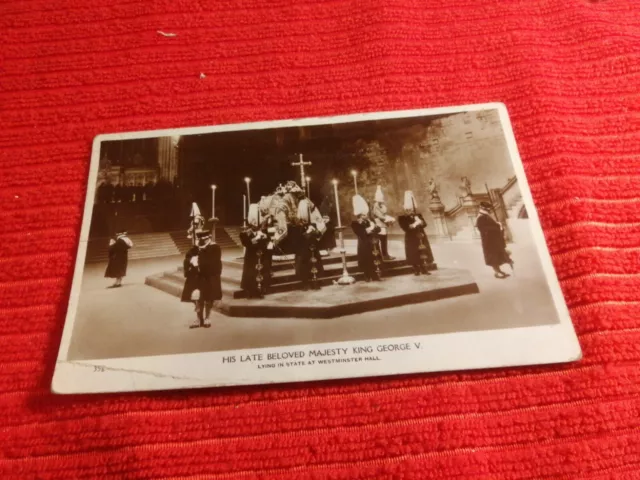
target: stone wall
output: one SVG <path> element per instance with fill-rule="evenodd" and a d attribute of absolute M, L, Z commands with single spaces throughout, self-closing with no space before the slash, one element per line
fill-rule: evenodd
<path fill-rule="evenodd" d="M 427 126 L 419 124 L 412 127 L 383 133 L 376 140 L 360 141 L 346 147 L 352 150 L 353 163 L 357 166 L 359 192 L 371 203 L 377 185 L 382 185 L 390 212 L 394 216 L 401 214 L 404 191 L 410 188 L 414 193 L 419 207 L 429 222 L 431 216 L 428 207 L 430 198 L 427 187 L 430 178 L 434 178 L 439 186 L 441 199 L 447 211 L 457 205 L 461 177 L 466 176 L 470 180 L 473 193 L 486 193 L 485 182 L 489 188 L 502 188 L 514 174 L 497 111 L 491 110 L 452 115 L 434 121 Z M 350 209 L 353 187 L 341 192 L 341 204 Z M 351 213 L 344 210 L 344 217 Z M 434 222 L 430 222 L 430 231 Z"/>

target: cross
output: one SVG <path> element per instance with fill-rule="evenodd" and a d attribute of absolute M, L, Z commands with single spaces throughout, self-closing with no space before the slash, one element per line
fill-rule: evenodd
<path fill-rule="evenodd" d="M 304 166 L 308 166 L 312 165 L 312 162 L 304 162 L 303 159 L 303 155 L 299 153 L 299 162 L 297 163 L 293 162 L 292 161 L 291 166 L 299 166 L 300 168 L 301 182 L 301 187 L 305 192 L 306 190 L 306 179 L 304 170 Z"/>

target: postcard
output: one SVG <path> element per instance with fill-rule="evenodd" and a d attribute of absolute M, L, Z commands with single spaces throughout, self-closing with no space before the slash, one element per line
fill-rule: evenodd
<path fill-rule="evenodd" d="M 581 358 L 581 351 L 544 238 L 505 106 L 498 103 L 454 107 L 102 135 L 94 140 L 84 214 L 71 293 L 52 389 L 59 394 L 137 391 L 292 382 L 570 362 Z"/>

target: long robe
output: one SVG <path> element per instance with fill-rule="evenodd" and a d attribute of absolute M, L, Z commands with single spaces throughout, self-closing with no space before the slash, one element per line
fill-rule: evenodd
<path fill-rule="evenodd" d="M 126 276 L 128 261 L 128 251 L 130 247 L 123 238 L 118 238 L 109 248 L 108 258 L 109 257 L 107 268 L 105 274 L 105 278 L 120 278 Z"/>
<path fill-rule="evenodd" d="M 245 248 L 245 252 L 241 282 L 241 288 L 251 296 L 256 295 L 264 294 L 268 287 L 270 280 L 271 254 L 267 247 L 269 241 L 268 237 L 263 238 L 254 243 L 252 242 L 258 232 L 248 229 L 240 232 L 240 237 L 242 244 Z"/>
<path fill-rule="evenodd" d="M 194 290 L 198 289 L 198 267 L 192 264 L 192 259 L 198 256 L 199 251 L 198 247 L 194 246 L 186 254 L 183 263 L 183 273 L 185 278 L 185 282 L 181 297 L 181 302 L 193 302 L 192 297 Z"/>
<path fill-rule="evenodd" d="M 352 221 L 352 228 L 358 239 L 357 250 L 358 263 L 359 269 L 363 271 L 366 279 L 370 279 L 378 277 L 376 267 L 380 267 L 381 263 L 376 263 L 381 261 L 381 254 L 379 246 L 379 241 L 378 234 L 381 230 L 371 220 L 367 219 L 363 221 L 357 220 Z M 374 227 L 371 233 L 366 232 L 369 227 Z"/>
<path fill-rule="evenodd" d="M 484 214 L 480 214 L 477 219 L 476 226 L 480 233 L 485 262 L 487 266 L 497 267 L 511 262 L 510 257 L 506 250 L 506 244 L 503 232 L 499 223 L 494 220 L 491 216 Z"/>
<path fill-rule="evenodd" d="M 425 230 L 426 222 L 421 214 L 418 213 L 414 214 L 406 214 L 398 217 L 398 224 L 405 233 L 405 254 L 407 263 L 417 268 L 423 267 L 421 255 L 421 244 L 424 248 L 425 262 L 427 267 L 432 263 L 434 259 L 430 244 Z M 423 224 L 419 227 L 413 228 L 410 226 L 419 218 Z"/>
<path fill-rule="evenodd" d="M 337 214 L 333 202 L 330 197 L 325 197 L 325 198 L 319 208 L 321 215 L 329 218 L 329 221 L 326 225 L 326 231 L 323 235 L 318 247 L 322 250 L 330 250 L 337 247 L 336 238 Z"/>
<path fill-rule="evenodd" d="M 222 265 L 221 258 L 221 250 L 219 245 L 212 243 L 203 248 L 199 248 L 198 257 L 198 269 L 197 282 L 200 293 L 200 300 L 207 302 L 211 302 L 222 298 L 221 280 Z"/>
<path fill-rule="evenodd" d="M 301 282 L 305 285 L 312 281 L 314 276 L 312 270 L 314 267 L 316 270 L 315 275 L 318 280 L 324 271 L 319 249 L 319 243 L 321 236 L 320 232 L 314 229 L 313 233 L 307 233 L 308 224 L 304 224 L 290 227 L 293 241 L 295 238 L 295 269 L 296 275 Z"/>

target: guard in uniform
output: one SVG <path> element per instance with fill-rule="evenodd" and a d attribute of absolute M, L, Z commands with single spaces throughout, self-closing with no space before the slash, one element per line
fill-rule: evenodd
<path fill-rule="evenodd" d="M 418 213 L 415 198 L 411 191 L 406 191 L 404 198 L 404 214 L 398 218 L 399 225 L 405 233 L 405 253 L 407 263 L 413 266 L 415 275 L 425 274 L 430 275 L 429 268 L 434 259 L 425 229 L 427 224 L 421 213 Z"/>
<path fill-rule="evenodd" d="M 196 232 L 198 252 L 195 262 L 197 269 L 197 285 L 196 306 L 197 322 L 192 323 L 191 328 L 203 327 L 207 328 L 211 326 L 209 319 L 214 301 L 222 299 L 221 278 L 222 269 L 221 256 L 221 251 L 220 246 L 212 242 L 211 231 L 204 231 Z"/>
<path fill-rule="evenodd" d="M 358 265 L 364 274 L 365 281 L 369 282 L 372 280 L 381 281 L 381 266 L 382 262 L 379 237 L 380 229 L 369 217 L 369 207 L 363 197 L 359 195 L 355 195 L 352 199 L 353 212 L 355 217 L 352 223 L 352 228 L 358 239 L 357 249 Z"/>
<path fill-rule="evenodd" d="M 246 292 L 247 298 L 263 298 L 268 286 L 270 278 L 270 265 L 268 249 L 270 242 L 269 237 L 263 227 L 260 217 L 260 212 L 258 204 L 251 204 L 249 208 L 247 219 L 247 227 L 242 230 L 240 234 L 240 238 L 245 250 L 241 283 L 241 288 Z"/>
<path fill-rule="evenodd" d="M 323 272 L 323 267 L 319 247 L 319 243 L 323 235 L 326 231 L 326 227 L 324 221 L 317 208 L 308 199 L 304 198 L 298 203 L 297 214 L 297 224 L 294 229 L 295 233 L 295 269 L 297 277 L 302 283 L 302 287 L 305 291 L 310 288 L 315 290 L 320 289 L 318 280 Z"/>
<path fill-rule="evenodd" d="M 381 186 L 379 184 L 375 194 L 372 212 L 373 218 L 376 224 L 380 229 L 379 235 L 381 251 L 383 260 L 394 260 L 394 257 L 391 257 L 388 252 L 388 239 L 387 230 L 395 221 L 395 219 L 387 214 L 387 208 Z"/>

